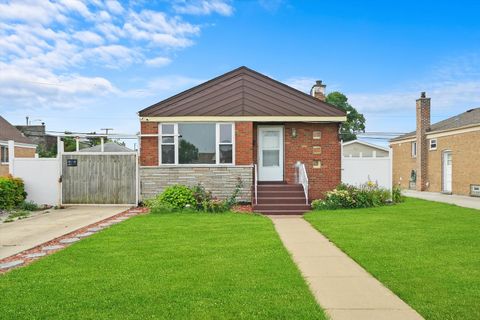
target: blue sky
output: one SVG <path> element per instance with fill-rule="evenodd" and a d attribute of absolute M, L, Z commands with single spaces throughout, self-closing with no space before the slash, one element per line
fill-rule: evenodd
<path fill-rule="evenodd" d="M 14 124 L 25 122 L 25 116 L 46 122 L 48 130 L 91 132 L 107 127 L 114 128 L 116 133 L 136 133 L 139 125 L 136 112 L 151 104 L 241 65 L 245 65 L 304 91 L 308 90 L 317 78 L 327 83 L 327 91 L 339 90 L 349 97 L 351 104 L 367 116 L 367 131 L 405 132 L 413 129 L 415 100 L 423 90 L 432 98 L 432 122 L 480 105 L 480 3 L 476 1 L 390 1 L 291 1 L 271 0 L 135 1 L 125 2 L 94 0 L 80 2 L 72 0 L 54 1 L 40 0 L 0 1 L 0 113 Z"/>

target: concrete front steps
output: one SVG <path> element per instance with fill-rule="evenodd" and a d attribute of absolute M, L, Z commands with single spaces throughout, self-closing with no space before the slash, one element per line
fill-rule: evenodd
<path fill-rule="evenodd" d="M 302 184 L 289 184 L 283 183 L 263 182 L 257 185 L 257 191 L 258 199 L 257 203 L 253 205 L 253 210 L 256 212 L 268 215 L 301 215 L 310 210 L 310 206 L 306 204 L 305 196 Z"/>

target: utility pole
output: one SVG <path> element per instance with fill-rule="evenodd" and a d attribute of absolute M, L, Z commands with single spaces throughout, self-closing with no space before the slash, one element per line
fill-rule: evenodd
<path fill-rule="evenodd" d="M 101 130 L 105 131 L 105 134 L 108 135 L 109 131 L 113 131 L 115 129 L 111 128 L 102 128 Z"/>

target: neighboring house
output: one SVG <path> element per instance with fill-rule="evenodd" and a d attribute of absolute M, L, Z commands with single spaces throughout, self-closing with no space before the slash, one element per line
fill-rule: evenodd
<path fill-rule="evenodd" d="M 129 152 L 133 152 L 135 151 L 124 146 L 114 142 L 108 142 L 103 144 L 103 151 L 101 145 L 97 145 L 95 146 L 82 149 L 79 150 L 79 152 L 99 152 L 116 153 Z"/>
<path fill-rule="evenodd" d="M 144 199 L 152 196 L 173 184 L 195 185 L 200 182 L 218 198 L 228 197 L 234 190 L 239 177 L 242 181 L 241 200 L 250 202 L 253 198 L 256 211 L 273 213 L 300 212 L 306 211 L 305 193 L 310 200 L 322 197 L 325 191 L 333 189 L 341 181 L 341 144 L 338 132 L 342 122 L 346 120 L 345 112 L 325 102 L 324 85 L 319 81 L 312 88 L 311 96 L 245 67 L 241 67 L 139 111 L 141 125 L 140 167 L 141 194 Z M 304 182 L 302 171 L 296 169 L 297 162 L 304 163 L 309 180 L 307 191 L 298 185 L 300 174 L 300 182 Z M 258 190 L 258 199 L 254 199 L 256 178 L 260 183 Z M 255 164 L 258 174 L 255 179 Z"/>
<path fill-rule="evenodd" d="M 8 175 L 9 171 L 9 160 L 11 152 L 10 148 L 13 146 L 8 143 L 13 140 L 14 152 L 15 157 L 22 158 L 31 158 L 35 157 L 36 149 L 37 146 L 28 138 L 24 136 L 21 132 L 2 117 L 0 115 L 0 176 Z"/>
<path fill-rule="evenodd" d="M 460 114 L 434 124 L 430 125 L 430 98 L 426 98 L 424 91 L 416 102 L 416 124 L 417 130 L 391 140 L 391 146 L 393 150 L 393 181 L 402 187 L 424 191 L 451 193 L 455 194 L 480 196 L 480 136 L 480 108 L 472 109 Z"/>
<path fill-rule="evenodd" d="M 366 158 L 389 157 L 389 149 L 363 141 L 359 140 L 354 140 L 347 142 L 343 143 L 343 157 L 351 157 L 355 158 L 360 157 Z"/>
<path fill-rule="evenodd" d="M 16 125 L 15 127 L 19 130 L 35 144 L 44 150 L 50 150 L 56 148 L 57 140 L 57 136 L 51 135 L 46 133 L 46 127 L 44 123 L 40 125 Z"/>

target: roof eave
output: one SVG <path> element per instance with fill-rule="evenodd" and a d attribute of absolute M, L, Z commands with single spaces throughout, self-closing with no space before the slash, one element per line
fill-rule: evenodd
<path fill-rule="evenodd" d="M 336 122 L 341 123 L 347 120 L 346 116 L 169 116 L 167 117 L 140 117 L 140 122 L 229 122 L 242 122 L 246 121 L 257 122 Z"/>

